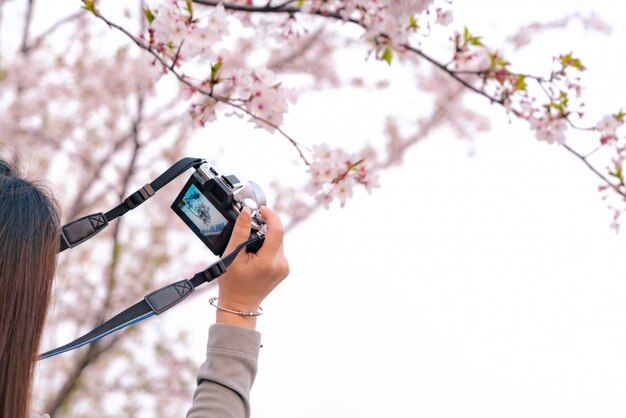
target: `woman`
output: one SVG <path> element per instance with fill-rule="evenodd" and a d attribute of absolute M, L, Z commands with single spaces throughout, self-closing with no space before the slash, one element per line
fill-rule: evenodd
<path fill-rule="evenodd" d="M 10 165 L 0 159 L 0 418 L 27 418 L 35 360 L 38 353 L 54 275 L 59 244 L 60 219 L 58 206 L 52 196 L 41 187 L 20 177 Z M 257 311 L 261 302 L 290 272 L 283 251 L 283 227 L 276 213 L 265 207 L 260 210 L 268 228 L 266 239 L 261 249 L 255 254 L 240 252 L 225 274 L 218 278 L 219 296 L 217 303 L 216 323 L 210 327 L 206 361 L 198 373 L 198 385 L 187 417 L 246 417 L 250 415 L 249 392 L 255 377 L 261 335 L 255 331 L 256 317 L 244 314 Z M 250 212 L 244 211 L 237 220 L 226 254 L 249 237 L 251 225 Z"/>

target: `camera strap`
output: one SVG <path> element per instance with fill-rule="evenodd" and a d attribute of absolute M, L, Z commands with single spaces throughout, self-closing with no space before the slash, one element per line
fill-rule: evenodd
<path fill-rule="evenodd" d="M 196 287 L 214 280 L 223 274 L 234 260 L 240 251 L 249 245 L 263 239 L 257 235 L 238 246 L 235 250 L 223 258 L 210 265 L 207 269 L 197 273 L 190 279 L 181 280 L 165 286 L 147 295 L 140 301 L 124 310 L 86 334 L 67 344 L 39 355 L 38 360 L 46 359 L 92 343 L 106 336 L 149 317 L 155 315 L 159 315 L 180 302 L 192 293 Z"/>
<path fill-rule="evenodd" d="M 203 159 L 193 158 L 188 157 L 180 160 L 173 165 L 154 180 L 141 188 L 129 196 L 119 205 L 105 213 L 99 212 L 79 218 L 63 226 L 61 230 L 61 240 L 59 252 L 72 248 L 86 241 L 101 231 L 113 220 L 121 216 L 140 205 L 152 196 L 160 189 L 176 178 L 185 171 L 192 167 L 196 168 L 207 161 Z"/>
<path fill-rule="evenodd" d="M 67 344 L 39 355 L 38 360 L 45 359 L 87 345 L 128 326 L 154 315 L 159 315 L 180 302 L 193 292 L 196 287 L 214 280 L 223 274 L 242 249 L 251 244 L 264 239 L 260 236 L 255 236 L 240 245 L 231 253 L 211 265 L 206 269 L 196 274 L 190 279 L 181 280 L 165 286 L 145 296 L 142 300 L 126 309 L 79 338 Z M 191 167 L 197 168 L 207 161 L 201 159 L 188 157 L 178 161 L 155 179 L 127 197 L 122 203 L 105 213 L 99 212 L 75 220 L 63 226 L 61 230 L 61 240 L 59 252 L 72 248 L 86 241 L 101 231 L 113 220 L 142 204 L 159 190 Z"/>

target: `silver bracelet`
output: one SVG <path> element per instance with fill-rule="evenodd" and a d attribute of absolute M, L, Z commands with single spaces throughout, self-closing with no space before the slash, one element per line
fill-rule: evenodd
<path fill-rule="evenodd" d="M 263 314 L 263 308 L 259 307 L 257 312 L 244 312 L 232 310 L 225 308 L 222 307 L 214 303 L 219 299 L 217 297 L 213 297 L 209 299 L 209 304 L 219 310 L 239 315 L 245 317 L 254 317 L 259 316 Z"/>

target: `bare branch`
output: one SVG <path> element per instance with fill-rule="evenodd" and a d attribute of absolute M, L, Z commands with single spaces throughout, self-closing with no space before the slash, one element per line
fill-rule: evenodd
<path fill-rule="evenodd" d="M 44 42 L 47 37 L 51 35 L 57 30 L 66 24 L 70 23 L 84 15 L 85 10 L 80 10 L 61 19 L 57 21 L 35 38 L 35 40 L 30 44 L 23 44 L 22 51 L 26 53 L 33 49 L 37 48 Z"/>
<path fill-rule="evenodd" d="M 25 15 L 24 21 L 24 25 L 20 49 L 20 52 L 25 55 L 28 51 L 27 46 L 29 35 L 34 5 L 34 0 L 28 0 Z"/>
<path fill-rule="evenodd" d="M 599 177 L 610 187 L 617 193 L 625 198 L 626 198 L 626 192 L 619 189 L 619 187 L 614 184 L 594 167 L 593 165 L 589 163 L 587 157 L 579 153 L 566 144 L 561 145 L 569 152 L 580 159 L 589 169 Z"/>
<path fill-rule="evenodd" d="M 53 414 L 67 402 L 69 401 L 72 394 L 76 389 L 81 375 L 101 354 L 107 351 L 121 339 L 117 338 L 105 345 L 98 342 L 92 343 L 84 354 L 74 366 L 71 373 L 67 377 L 61 389 L 47 408 Z M 106 282 L 105 298 L 94 321 L 95 326 L 101 324 L 109 313 L 117 282 L 117 270 L 119 263 L 119 242 L 122 219 L 115 222 L 111 244 L 111 255 Z M 130 181 L 135 169 L 141 145 L 139 140 L 141 123 L 143 118 L 143 98 L 140 94 L 137 100 L 137 115 L 133 123 L 132 136 L 134 147 L 118 195 L 121 200 L 127 194 Z M 101 162 L 103 164 L 111 158 L 112 153 Z"/>
<path fill-rule="evenodd" d="M 100 177 L 104 168 L 116 154 L 119 150 L 127 141 L 133 137 L 132 132 L 123 136 L 115 142 L 109 152 L 94 165 L 92 161 L 90 161 L 89 167 L 93 167 L 91 175 L 84 180 L 78 190 L 74 201 L 71 206 L 67 216 L 67 220 L 74 219 L 84 208 L 89 206 L 85 199 L 87 192 Z"/>
<path fill-rule="evenodd" d="M 279 71 L 287 66 L 300 57 L 304 55 L 314 46 L 316 42 L 319 38 L 323 31 L 323 28 L 319 28 L 316 32 L 309 36 L 303 44 L 297 50 L 292 52 L 288 55 L 275 62 L 269 64 L 268 67 L 273 70 Z"/>

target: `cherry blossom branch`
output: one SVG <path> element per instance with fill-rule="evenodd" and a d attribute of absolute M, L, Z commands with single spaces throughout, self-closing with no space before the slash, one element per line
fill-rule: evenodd
<path fill-rule="evenodd" d="M 323 32 L 323 28 L 319 28 L 316 32 L 309 36 L 302 46 L 287 56 L 279 60 L 268 65 L 269 68 L 275 70 L 279 70 L 285 67 L 294 61 L 308 52 L 315 44 L 315 43 Z"/>
<path fill-rule="evenodd" d="M 490 102 L 499 104 L 500 106 L 505 107 L 505 97 L 497 98 L 490 95 L 483 90 L 477 88 L 466 81 L 459 77 L 459 74 L 473 74 L 478 76 L 489 73 L 489 71 L 460 71 L 452 70 L 446 65 L 437 61 L 420 50 L 412 47 L 409 44 L 402 45 L 405 49 L 414 53 L 420 56 L 426 60 L 475 93 L 488 99 Z M 564 148 L 579 159 L 597 176 L 617 193 L 626 198 L 626 191 L 623 191 L 595 168 L 588 160 L 587 157 L 594 153 L 597 149 L 585 156 L 575 150 L 563 142 Z M 546 95 L 552 100 L 550 93 L 544 88 L 543 83 L 553 81 L 554 73 L 548 81 L 542 77 L 506 72 L 513 76 L 520 76 L 534 79 L 541 87 Z M 575 126 L 567 116 L 563 118 L 574 128 L 580 130 L 589 130 L 589 128 L 580 128 Z M 518 112 L 513 109 L 507 109 L 514 113 L 518 117 L 522 117 Z"/>
<path fill-rule="evenodd" d="M 626 199 L 626 191 L 621 190 L 620 187 L 612 182 L 589 162 L 588 158 L 603 146 L 602 144 L 587 154 L 583 155 L 563 142 L 562 146 L 570 153 L 580 160 L 597 176 L 614 191 Z M 471 90 L 495 103 L 505 107 L 505 99 L 500 97 L 500 99 L 493 97 L 484 91 L 479 89 L 472 88 Z M 547 81 L 540 77 L 531 76 L 542 88 L 548 99 L 553 100 L 549 92 L 544 88 L 543 83 Z M 577 127 L 565 114 L 563 117 L 572 128 L 579 130 L 594 130 L 594 128 L 587 128 Z M 441 69 L 452 76 L 453 78 L 458 79 L 455 75 L 459 73 L 459 72 L 451 70 L 447 67 L 443 67 L 436 65 Z M 523 116 L 513 109 L 507 109 L 518 117 L 523 118 Z M 477 71 L 473 73 L 479 75 L 485 71 Z M 518 76 L 520 74 L 511 73 L 507 73 L 514 76 Z M 471 74 L 471 72 L 465 71 L 464 74 Z M 465 85 L 467 83 L 461 83 Z"/>
<path fill-rule="evenodd" d="M 406 50 L 412 52 L 421 57 L 436 67 L 445 72 L 452 78 L 459 83 L 470 90 L 489 99 L 491 101 L 503 105 L 504 103 L 503 99 L 498 99 L 491 97 L 485 93 L 481 90 L 472 85 L 462 78 L 452 70 L 449 69 L 449 67 L 426 54 L 422 51 L 407 44 L 400 45 Z"/>
<path fill-rule="evenodd" d="M 304 11 L 297 7 L 290 7 L 290 1 L 274 6 L 269 3 L 263 7 L 258 6 L 227 4 L 218 1 L 204 0 L 193 0 L 194 3 L 215 7 L 221 4 L 227 10 L 251 13 L 282 13 L 292 16 L 299 13 L 303 14 L 316 15 L 355 24 L 367 30 L 367 26 L 362 22 L 356 19 L 343 16 L 337 12 L 329 12 L 318 9 L 311 11 Z M 420 49 L 414 47 L 407 43 L 400 43 L 399 47 L 424 59 L 442 71 L 469 90 L 486 98 L 491 102 L 505 107 L 506 97 L 497 98 L 492 96 L 463 79 L 461 76 L 465 74 L 486 75 L 492 72 L 491 70 L 485 71 L 469 71 L 453 70 L 447 65 L 438 61 Z M 626 191 L 623 191 L 589 163 L 586 156 L 563 144 L 565 149 L 579 159 L 595 174 L 610 187 L 620 195 L 626 198 Z M 543 84 L 553 81 L 555 74 L 551 75 L 550 79 L 526 74 L 516 74 L 508 72 L 512 75 L 526 77 L 535 80 L 549 97 L 551 96 Z M 574 129 L 589 130 L 589 128 L 576 127 L 571 120 L 564 114 L 564 118 Z M 377 37 L 386 40 L 390 40 L 389 35 L 380 32 Z M 521 115 L 512 109 L 507 109 L 513 112 L 516 116 L 521 117 Z"/>
<path fill-rule="evenodd" d="M 431 131 L 438 127 L 447 119 L 455 117 L 449 106 L 438 105 L 424 123 L 419 126 L 418 131 L 407 138 L 396 148 L 394 155 L 388 154 L 386 160 L 375 163 L 372 168 L 379 172 L 390 168 L 400 163 L 396 155 L 401 155 L 409 148 L 413 146 L 420 141 L 428 137 Z M 298 216 L 290 218 L 285 225 L 285 232 L 289 232 L 301 223 L 305 221 L 325 205 L 321 202 L 317 200 L 311 204 L 306 205 L 303 209 L 298 210 Z M 451 92 L 446 98 L 446 103 L 453 103 L 459 100 L 463 93 L 463 88 L 459 87 L 458 89 Z"/>
<path fill-rule="evenodd" d="M 105 23 L 111 28 L 120 31 L 130 39 L 140 48 L 151 54 L 167 71 L 171 73 L 182 83 L 197 92 L 201 94 L 240 110 L 256 120 L 268 125 L 277 131 L 295 147 L 300 157 L 307 166 L 310 164 L 302 151 L 302 146 L 292 137 L 276 124 L 250 111 L 243 106 L 236 103 L 234 99 L 223 97 L 199 87 L 189 81 L 186 77 L 175 70 L 175 60 L 169 65 L 162 56 L 149 45 L 148 45 L 140 38 L 130 33 L 128 30 L 104 17 L 97 9 L 93 8 L 88 10 L 90 10 L 94 15 Z"/>
<path fill-rule="evenodd" d="M 364 27 L 362 23 L 356 19 L 343 16 L 339 13 L 333 13 L 321 10 L 319 8 L 313 11 L 304 11 L 297 7 L 288 7 L 290 4 L 297 3 L 297 0 L 291 0 L 275 6 L 271 6 L 270 3 L 262 7 L 256 6 L 252 6 L 231 4 L 227 4 L 220 1 L 204 0 L 191 0 L 195 3 L 215 7 L 221 3 L 226 10 L 228 10 L 251 13 L 276 13 L 287 14 L 292 16 L 298 14 L 304 14 L 315 15 L 342 21 L 354 23 Z"/>

